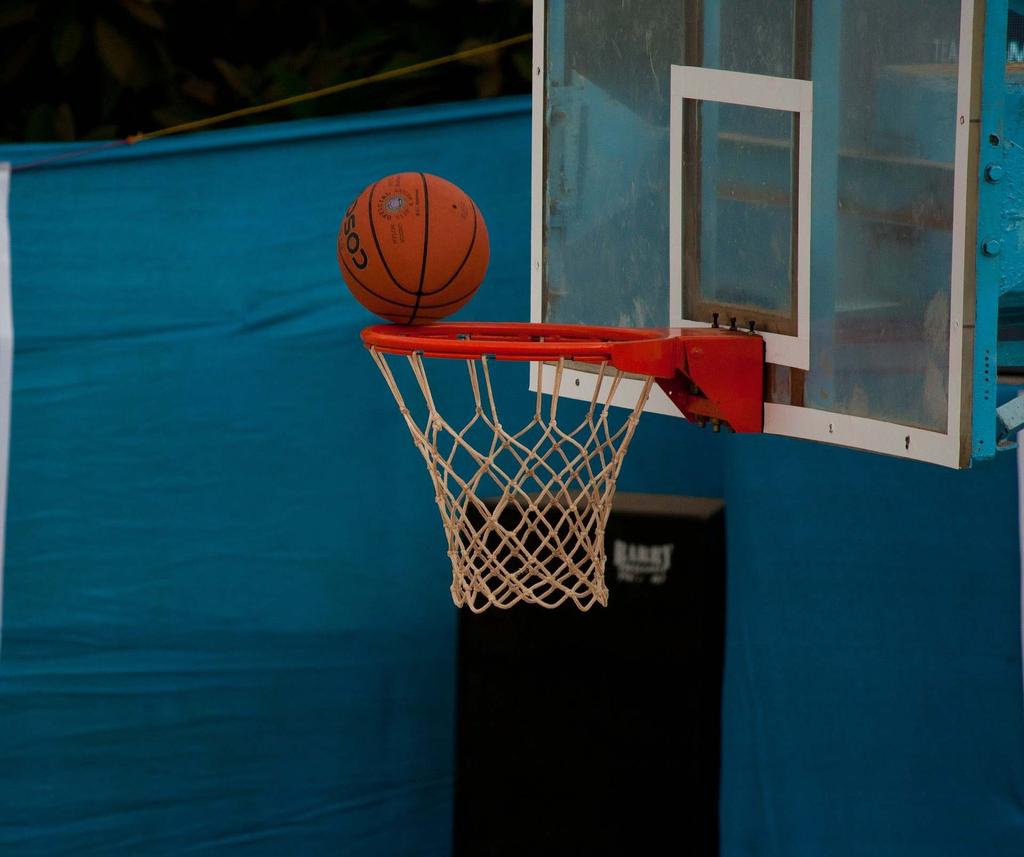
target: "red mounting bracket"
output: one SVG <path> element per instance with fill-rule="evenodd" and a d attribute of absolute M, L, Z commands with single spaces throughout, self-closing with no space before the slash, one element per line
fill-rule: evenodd
<path fill-rule="evenodd" d="M 716 426 L 724 424 L 739 433 L 758 433 L 764 430 L 764 383 L 765 341 L 756 334 L 720 329 L 690 329 L 673 329 L 667 337 L 641 343 L 631 343 L 619 353 L 618 343 L 611 343 L 612 364 L 621 370 L 655 375 L 658 384 L 689 421 L 704 425 L 709 422 Z"/>

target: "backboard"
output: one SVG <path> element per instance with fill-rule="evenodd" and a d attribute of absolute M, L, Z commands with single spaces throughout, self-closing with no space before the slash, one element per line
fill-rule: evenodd
<path fill-rule="evenodd" d="M 989 138 L 981 116 L 985 18 L 982 0 L 865 0 L 856 4 L 789 0 L 598 0 L 586 3 L 535 1 L 533 236 L 531 321 L 641 327 L 735 325 L 764 335 L 767 361 L 765 431 L 957 467 L 994 452 L 987 421 L 995 425 L 995 368 L 976 336 L 982 258 L 998 247 L 979 238 L 979 197 Z M 581 396 L 588 396 L 590 371 L 582 367 L 576 379 Z M 649 409 L 677 413 L 667 399 L 655 396 Z"/>

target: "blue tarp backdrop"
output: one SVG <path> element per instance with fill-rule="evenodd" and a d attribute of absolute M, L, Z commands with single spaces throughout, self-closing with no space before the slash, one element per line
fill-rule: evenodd
<path fill-rule="evenodd" d="M 0 700 L 0 854 L 176 853 L 199 850 L 270 854 L 446 855 L 450 852 L 455 619 L 445 547 L 428 478 L 387 389 L 357 337 L 371 319 L 349 296 L 339 276 L 333 244 L 343 210 L 368 182 L 390 172 L 417 168 L 453 179 L 477 200 L 493 236 L 489 279 L 465 317 L 520 319 L 528 311 L 529 104 L 514 100 L 214 133 L 123 150 L 97 160 L 13 173 L 10 206 L 16 352 Z M 653 442 L 631 464 L 632 485 L 720 495 L 720 470 L 711 456 L 682 479 L 665 472 Z M 0 151 L 0 160 L 29 161 L 64 148 L 18 147 Z M 667 419 L 644 429 L 650 438 L 679 428 Z M 514 390 L 528 402 L 525 371 Z"/>
<path fill-rule="evenodd" d="M 333 252 L 341 212 L 368 182 L 392 171 L 417 169 L 445 176 L 473 195 L 488 221 L 493 253 L 487 282 L 460 318 L 523 320 L 529 307 L 529 101 L 519 98 L 204 134 L 150 143 L 60 166 L 14 173 L 10 198 L 15 356 L 0 684 L 0 854 L 243 854 L 448 855 L 451 847 L 455 621 L 443 538 L 427 476 L 389 394 L 357 337 L 369 318 L 343 288 Z M 1010 455 L 963 474 L 790 441 L 712 436 L 667 417 L 644 418 L 621 476 L 623 489 L 726 497 L 729 535 L 729 599 L 722 816 L 725 857 L 1017 857 L 1024 852 L 1024 710 L 1022 706 L 1016 480 Z M 64 147 L 0 147 L 0 159 L 24 163 Z M 530 408 L 525 371 L 508 386 L 515 407 Z"/>
<path fill-rule="evenodd" d="M 1015 454 L 1007 454 L 963 472 L 788 440 L 732 437 L 725 459 L 725 491 L 728 522 L 728 622 L 723 720 L 722 853 L 733 857 L 1012 857 L 1024 854 L 1024 703 L 1021 685 L 1020 565 Z"/>

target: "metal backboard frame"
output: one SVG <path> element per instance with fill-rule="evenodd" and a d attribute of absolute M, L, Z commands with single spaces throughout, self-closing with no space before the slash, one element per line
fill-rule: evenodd
<path fill-rule="evenodd" d="M 953 467 L 966 467 L 972 458 L 994 454 L 983 445 L 987 433 L 994 432 L 994 396 L 990 415 L 987 401 L 979 403 L 976 360 L 985 357 L 975 338 L 977 270 L 984 262 L 979 249 L 979 184 L 983 183 L 979 156 L 982 120 L 982 61 L 998 48 L 999 27 L 985 28 L 984 0 L 963 0 L 960 9 L 959 54 L 953 185 L 951 295 L 949 310 L 948 392 L 945 432 L 796 405 L 767 403 L 765 407 L 765 433 L 809 439 Z M 703 68 L 679 67 L 672 70 L 675 85 L 671 106 L 675 128 L 683 99 L 719 101 L 800 113 L 800 180 L 795 188 L 801 209 L 796 261 L 799 321 L 797 337 L 766 333 L 769 363 L 804 368 L 813 357 L 813 346 L 803 334 L 815 303 L 815 272 L 828 247 L 813 248 L 813 207 L 825 212 L 835 199 L 835 176 L 812 169 L 812 151 L 820 139 L 834 146 L 837 105 L 814 100 L 822 93 L 813 81 L 771 78 Z M 532 196 L 531 321 L 543 321 L 545 160 L 545 88 L 546 2 L 534 3 L 533 161 Z M 667 284 L 665 297 L 672 325 L 695 326 L 708 322 L 682 317 L 678 245 L 671 247 L 671 284 Z M 814 36 L 817 53 L 812 53 L 812 72 L 827 65 L 827 39 L 839 37 L 816 20 Z M 674 242 L 679 234 L 679 180 L 674 172 L 666 212 Z M 593 377 L 587 370 L 572 371 L 569 385 L 582 400 L 593 394 Z M 667 397 L 656 394 L 647 409 L 668 414 L 678 413 Z M 618 397 L 623 406 L 631 405 L 640 385 L 623 384 Z M 677 169 L 679 142 L 677 133 L 673 138 L 672 167 Z M 985 78 L 991 90 L 995 74 L 989 68 Z M 985 45 L 986 34 L 995 31 L 991 45 Z"/>

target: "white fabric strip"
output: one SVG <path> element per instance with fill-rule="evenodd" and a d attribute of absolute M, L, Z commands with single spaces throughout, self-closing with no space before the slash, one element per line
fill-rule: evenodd
<path fill-rule="evenodd" d="M 13 352 L 14 338 L 11 287 L 11 252 L 9 220 L 10 163 L 0 163 L 0 641 L 2 641 L 5 542 L 10 440 Z"/>

